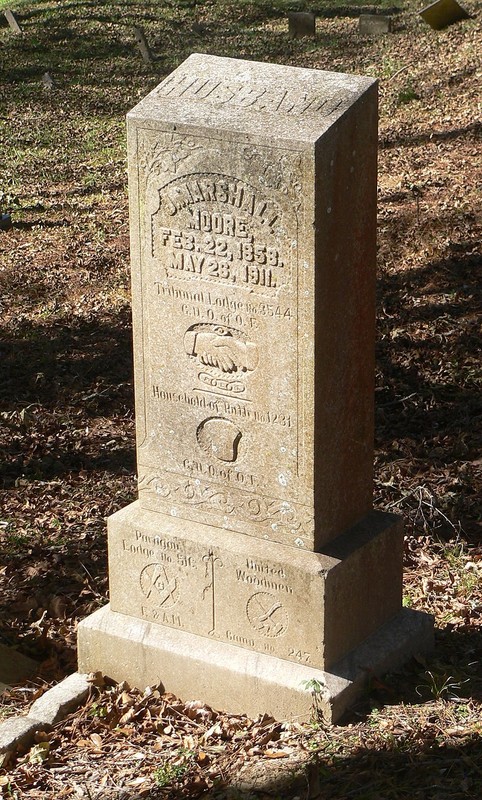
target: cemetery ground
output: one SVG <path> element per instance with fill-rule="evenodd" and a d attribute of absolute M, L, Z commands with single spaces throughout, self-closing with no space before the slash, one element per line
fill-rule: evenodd
<path fill-rule="evenodd" d="M 464 4 L 473 17 L 436 33 L 416 15 L 422 4 L 297 3 L 296 10 L 317 8 L 317 38 L 289 39 L 285 14 L 294 4 L 277 0 L 270 2 L 130 2 L 9 2 L 23 33 L 15 34 L 1 17 L 0 56 L 3 66 L 0 89 L 0 287 L 0 452 L 0 640 L 39 661 L 38 676 L 0 696 L 0 718 L 26 712 L 34 699 L 76 668 L 76 623 L 107 601 L 106 517 L 136 498 L 124 114 L 192 51 L 378 76 L 380 83 L 377 398 L 375 485 L 375 507 L 401 513 L 406 521 L 404 603 L 435 615 L 435 652 L 382 679 L 368 675 L 366 694 L 341 725 L 328 726 L 317 715 L 315 686 L 312 723 L 283 723 L 261 715 L 256 721 L 207 708 L 198 697 L 182 702 L 153 688 L 143 693 L 93 677 L 89 701 L 0 768 L 0 793 L 9 798 L 156 798 L 210 796 L 226 797 L 375 798 L 479 798 L 482 794 L 482 543 L 479 526 L 480 476 L 480 256 L 480 60 L 481 4 L 470 0 Z M 358 35 L 359 11 L 391 11 L 395 32 L 375 38 Z M 132 26 L 142 27 L 155 58 L 149 64 L 137 48 Z"/>

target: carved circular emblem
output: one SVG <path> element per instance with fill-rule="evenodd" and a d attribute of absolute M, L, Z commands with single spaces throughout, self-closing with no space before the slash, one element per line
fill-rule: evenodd
<path fill-rule="evenodd" d="M 227 419 L 219 417 L 212 417 L 204 420 L 198 427 L 196 432 L 196 436 L 199 446 L 211 457 L 223 462 L 235 462 L 238 456 L 238 446 L 242 435 L 241 432 L 235 424 Z"/>
<path fill-rule="evenodd" d="M 173 607 L 179 599 L 179 595 L 177 579 L 170 576 L 163 565 L 158 563 L 151 563 L 142 570 L 140 576 L 140 586 L 143 593 L 146 598 L 157 605 L 167 608 Z"/>
<path fill-rule="evenodd" d="M 283 635 L 287 629 L 289 621 L 288 613 L 277 598 L 273 594 L 266 592 L 258 592 L 251 596 L 247 602 L 246 611 L 248 619 L 253 628 L 264 636 L 271 638 Z"/>

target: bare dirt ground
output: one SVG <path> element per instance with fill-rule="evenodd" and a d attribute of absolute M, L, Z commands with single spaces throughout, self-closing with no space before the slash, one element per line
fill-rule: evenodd
<path fill-rule="evenodd" d="M 41 663 L 38 678 L 0 698 L 1 716 L 25 711 L 36 696 L 76 667 L 76 623 L 107 601 L 105 517 L 135 498 L 134 420 L 130 329 L 128 226 L 123 114 L 193 50 L 376 76 L 380 79 L 380 109 L 377 397 L 375 506 L 399 512 L 406 518 L 405 603 L 436 616 L 436 650 L 428 659 L 414 659 L 402 672 L 371 682 L 363 699 L 342 725 L 282 723 L 262 716 L 256 721 L 212 711 L 195 698 L 185 704 L 152 688 L 146 694 L 93 679 L 92 695 L 85 706 L 0 770 L 0 792 L 7 798 L 138 798 L 211 796 L 454 800 L 482 796 L 481 704 L 482 700 L 482 543 L 480 533 L 480 252 L 481 238 L 480 3 L 465 3 L 473 18 L 436 33 L 421 23 L 412 4 L 395 13 L 395 33 L 374 39 L 358 35 L 357 7 L 320 7 L 316 40 L 289 40 L 281 4 L 229 3 L 59 4 L 41 1 L 17 4 L 22 37 L 0 26 L 0 53 L 5 67 L 0 90 L 0 211 L 12 218 L 0 232 L 0 452 L 0 637 Z M 142 23 L 159 60 L 146 66 L 136 50 L 129 25 Z M 42 87 L 43 72 L 53 75 L 54 88 Z"/>

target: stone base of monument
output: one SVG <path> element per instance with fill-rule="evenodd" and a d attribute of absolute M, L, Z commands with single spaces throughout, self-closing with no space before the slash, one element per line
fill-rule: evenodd
<path fill-rule="evenodd" d="M 107 605 L 79 624 L 79 669 L 85 672 L 98 670 L 115 680 L 125 680 L 131 685 L 140 688 L 157 685 L 181 698 L 201 699 L 212 707 L 236 714 L 244 713 L 253 717 L 265 712 L 280 720 L 309 720 L 313 714 L 313 682 L 317 681 L 322 689 L 315 700 L 326 722 L 335 722 L 363 691 L 372 677 L 396 668 L 413 655 L 425 652 L 432 648 L 433 628 L 431 616 L 405 608 L 327 672 L 264 654 L 248 651 L 236 646 L 168 628 L 113 611 Z"/>
<path fill-rule="evenodd" d="M 108 521 L 109 541 L 110 606 L 97 612 L 79 625 L 79 669 L 84 672 L 100 670 L 114 680 L 125 680 L 140 688 L 157 683 L 184 699 L 199 698 L 223 710 L 255 716 L 262 711 L 284 719 L 310 717 L 314 680 L 323 688 L 318 700 L 328 720 L 336 720 L 362 688 L 367 676 L 395 667 L 411 655 L 431 647 L 432 621 L 428 616 L 401 609 L 402 526 L 399 517 L 374 511 L 318 553 L 260 539 L 198 523 L 189 522 L 141 508 L 139 500 L 113 515 Z"/>

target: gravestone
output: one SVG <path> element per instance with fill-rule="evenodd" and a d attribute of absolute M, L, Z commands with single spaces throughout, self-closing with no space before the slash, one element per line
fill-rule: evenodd
<path fill-rule="evenodd" d="M 139 27 L 134 27 L 133 30 L 137 45 L 145 63 L 149 64 L 153 62 L 154 60 L 152 53 L 143 30 Z"/>
<path fill-rule="evenodd" d="M 432 3 L 419 12 L 420 16 L 435 30 L 440 30 L 459 21 L 470 18 L 470 14 L 455 0 L 436 0 L 436 2 Z"/>
<path fill-rule="evenodd" d="M 42 77 L 42 82 L 44 87 L 49 90 L 53 89 L 55 85 L 54 81 L 51 76 L 49 72 L 45 72 Z"/>
<path fill-rule="evenodd" d="M 316 17 L 314 12 L 288 12 L 288 27 L 290 38 L 314 37 L 316 28 Z"/>
<path fill-rule="evenodd" d="M 372 35 L 376 36 L 385 34 L 392 31 L 392 21 L 390 17 L 382 15 L 372 14 L 361 14 L 359 18 L 359 32 L 363 35 Z"/>
<path fill-rule="evenodd" d="M 110 517 L 108 524 L 110 603 L 79 626 L 79 670 L 97 671 L 138 686 L 158 684 L 182 697 L 198 697 L 218 708 L 255 715 L 264 710 L 279 718 L 310 716 L 313 686 L 321 689 L 318 700 L 329 720 L 337 718 L 363 685 L 367 672 L 378 672 L 431 645 L 431 620 L 401 607 L 402 527 L 399 518 L 372 509 L 375 247 L 377 115 L 376 82 L 368 78 L 193 54 L 128 115 L 131 241 L 139 500 Z"/>
<path fill-rule="evenodd" d="M 11 214 L 7 213 L 0 212 L 0 231 L 9 231 L 13 227 L 12 223 Z"/>
<path fill-rule="evenodd" d="M 21 34 L 22 30 L 13 12 L 9 9 L 4 9 L 4 15 L 8 23 L 11 30 L 16 34 Z"/>

